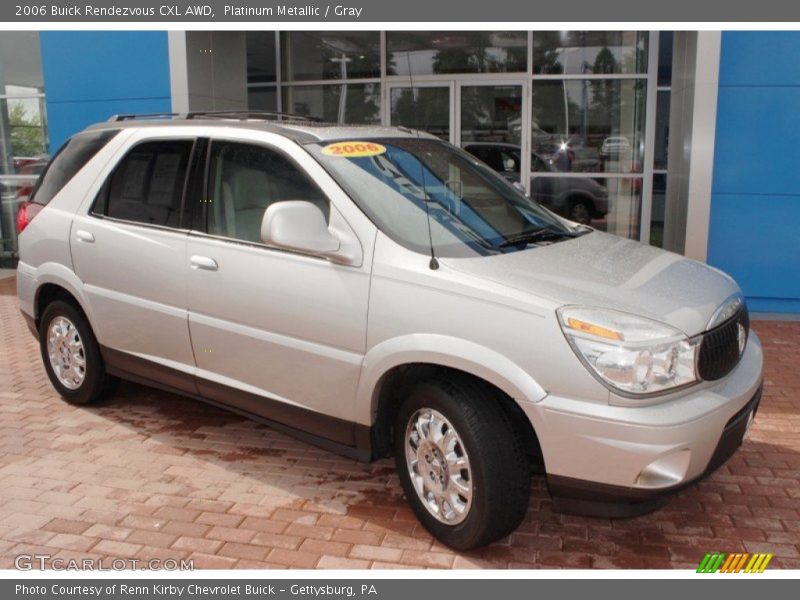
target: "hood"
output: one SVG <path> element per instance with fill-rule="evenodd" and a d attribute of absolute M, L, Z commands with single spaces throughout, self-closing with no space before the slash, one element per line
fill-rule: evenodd
<path fill-rule="evenodd" d="M 741 291 L 733 279 L 716 269 L 685 257 L 634 241 L 595 231 L 580 237 L 522 251 L 488 257 L 441 260 L 445 265 L 468 275 L 488 280 L 565 305 L 580 305 L 614 309 L 644 316 L 672 325 L 690 336 L 704 331 L 716 309 L 732 295 Z"/>

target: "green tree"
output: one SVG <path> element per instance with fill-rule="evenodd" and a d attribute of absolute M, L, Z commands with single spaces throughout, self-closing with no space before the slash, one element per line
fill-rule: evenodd
<path fill-rule="evenodd" d="M 323 97 L 323 114 L 317 116 L 328 122 L 338 122 L 341 94 L 346 93 L 345 101 L 345 122 L 357 124 L 376 124 L 380 122 L 380 93 L 378 84 L 345 84 L 323 88 L 326 92 Z"/>
<path fill-rule="evenodd" d="M 9 119 L 11 146 L 14 156 L 34 156 L 46 153 L 46 144 L 42 125 L 38 115 L 29 116 L 24 104 L 20 102 L 9 103 Z"/>
<path fill-rule="evenodd" d="M 591 81 L 590 125 L 603 129 L 616 122 L 620 110 L 619 81 L 602 79 Z M 593 64 L 592 73 L 597 74 L 612 74 L 618 72 L 619 65 L 610 49 L 605 45 L 598 53 Z"/>
<path fill-rule="evenodd" d="M 426 131 L 448 140 L 449 134 L 449 94 L 442 94 L 440 88 L 432 88 L 422 87 L 413 89 L 409 87 L 397 89 L 393 92 L 392 107 L 391 121 L 393 125 L 400 125 Z"/>
<path fill-rule="evenodd" d="M 560 39 L 560 32 L 552 31 L 536 32 L 533 48 L 533 65 L 534 73 L 547 74 L 562 74 L 564 71 L 564 67 L 560 60 L 560 53 L 562 49 Z"/>

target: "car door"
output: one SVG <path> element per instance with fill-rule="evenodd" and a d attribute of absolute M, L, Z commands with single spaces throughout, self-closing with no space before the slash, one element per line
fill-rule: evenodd
<path fill-rule="evenodd" d="M 104 180 L 98 192 L 77 215 L 72 226 L 70 244 L 75 271 L 83 282 L 106 361 L 111 369 L 157 381 L 184 391 L 194 392 L 194 362 L 189 335 L 186 302 L 186 249 L 188 230 L 185 190 L 191 167 L 200 156 L 192 137 L 152 139 L 137 136 Z"/>
<path fill-rule="evenodd" d="M 349 227 L 342 214 L 306 171 L 310 166 L 317 177 L 327 177 L 326 190 L 336 185 L 317 163 L 295 143 L 275 135 L 273 144 L 233 139 L 211 139 L 208 155 L 203 225 L 189 236 L 187 271 L 190 332 L 196 360 L 199 392 L 204 396 L 248 412 L 346 444 L 353 444 L 354 400 L 365 348 L 370 262 L 366 259 L 355 265 L 341 265 L 323 258 L 285 251 L 262 244 L 259 232 L 266 207 L 285 200 L 305 200 L 316 204 L 337 227 Z"/>

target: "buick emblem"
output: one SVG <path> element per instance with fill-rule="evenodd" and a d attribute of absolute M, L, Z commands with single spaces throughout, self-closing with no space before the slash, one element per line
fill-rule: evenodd
<path fill-rule="evenodd" d="M 745 328 L 741 323 L 737 323 L 737 337 L 739 353 L 740 355 L 743 353 L 746 343 L 747 334 Z"/>

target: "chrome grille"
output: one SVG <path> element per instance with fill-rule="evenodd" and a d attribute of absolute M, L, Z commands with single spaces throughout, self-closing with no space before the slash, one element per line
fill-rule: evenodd
<path fill-rule="evenodd" d="M 749 335 L 749 316 L 746 306 L 743 307 L 732 317 L 720 325 L 703 334 L 698 357 L 698 374 L 701 379 L 709 381 L 718 380 L 730 373 L 738 363 L 742 355 L 744 346 L 740 349 L 739 329 L 741 325 L 744 331 L 744 345 Z"/>

